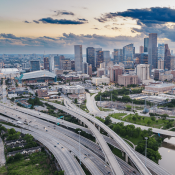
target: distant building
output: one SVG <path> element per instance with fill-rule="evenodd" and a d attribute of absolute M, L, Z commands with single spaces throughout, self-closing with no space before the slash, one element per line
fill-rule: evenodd
<path fill-rule="evenodd" d="M 122 75 L 123 71 L 123 67 L 122 67 L 117 64 L 116 64 L 113 66 L 108 67 L 109 72 L 110 82 L 118 83 L 118 76 L 121 75 Z"/>
<path fill-rule="evenodd" d="M 83 62 L 82 65 L 82 70 L 83 74 L 88 74 L 88 63 L 87 62 Z"/>
<path fill-rule="evenodd" d="M 119 62 L 123 62 L 123 49 L 114 49 L 114 64 L 119 64 Z"/>
<path fill-rule="evenodd" d="M 38 89 L 37 92 L 37 94 L 39 98 L 46 97 L 48 96 L 48 92 L 47 89 Z"/>
<path fill-rule="evenodd" d="M 37 60 L 31 60 L 30 63 L 30 72 L 36 71 L 40 70 L 40 62 Z"/>
<path fill-rule="evenodd" d="M 164 60 L 160 60 L 162 59 L 158 60 L 158 69 L 164 69 Z"/>
<path fill-rule="evenodd" d="M 55 68 L 60 69 L 61 68 L 60 63 L 60 56 L 58 55 L 56 56 L 54 56 L 54 70 Z"/>
<path fill-rule="evenodd" d="M 144 52 L 148 52 L 149 40 L 149 38 L 144 38 Z"/>
<path fill-rule="evenodd" d="M 151 66 L 151 69 L 155 68 L 153 69 L 157 68 L 157 33 L 150 33 L 149 35 L 149 39 L 148 54 L 148 64 L 152 65 Z"/>
<path fill-rule="evenodd" d="M 175 70 L 175 56 L 171 55 L 170 68 L 170 70 Z"/>
<path fill-rule="evenodd" d="M 61 62 L 61 69 L 66 70 L 71 70 L 71 60 L 69 59 L 62 59 Z"/>
<path fill-rule="evenodd" d="M 95 66 L 97 69 L 97 53 L 98 51 L 102 51 L 102 48 L 95 48 Z M 95 70 L 96 70 L 96 69 L 95 68 Z"/>
<path fill-rule="evenodd" d="M 19 81 L 22 81 L 23 84 L 29 84 L 33 85 L 38 84 L 46 84 L 56 82 L 56 74 L 50 72 L 45 70 L 39 70 L 41 71 L 36 71 L 22 74 L 19 78 Z"/>
<path fill-rule="evenodd" d="M 103 51 L 103 55 L 105 66 L 107 66 L 107 64 L 111 59 L 110 55 L 110 51 Z"/>
<path fill-rule="evenodd" d="M 164 63 L 165 69 L 166 69 L 170 70 L 171 64 L 171 55 L 170 50 L 167 43 L 166 45 L 165 43 L 165 58 Z"/>
<path fill-rule="evenodd" d="M 71 70 L 74 71 L 75 71 L 75 61 L 73 60 L 71 60 Z"/>
<path fill-rule="evenodd" d="M 103 51 L 96 51 L 96 68 L 100 68 L 100 63 L 103 63 L 104 61 Z"/>
<path fill-rule="evenodd" d="M 100 76 L 105 75 L 105 68 L 98 68 L 97 71 L 97 77 L 102 77 Z"/>
<path fill-rule="evenodd" d="M 103 75 L 102 78 L 98 77 L 93 77 L 92 79 L 92 83 L 96 85 L 105 84 L 109 84 L 110 83 L 110 79 L 107 77 Z"/>
<path fill-rule="evenodd" d="M 134 62 L 133 58 L 134 58 L 133 52 L 134 46 L 133 48 L 133 44 L 130 44 L 123 47 L 123 57 L 124 61 L 123 62 L 125 66 L 126 69 L 130 69 L 134 68 Z"/>
<path fill-rule="evenodd" d="M 75 71 L 82 71 L 82 64 L 83 60 L 82 53 L 82 45 L 74 45 L 74 49 L 75 59 Z"/>
<path fill-rule="evenodd" d="M 48 57 L 44 57 L 44 69 L 49 71 L 49 58 Z"/>
<path fill-rule="evenodd" d="M 85 88 L 83 86 L 77 85 L 75 86 L 63 86 L 62 88 L 62 92 L 65 94 L 81 94 L 85 92 Z"/>
<path fill-rule="evenodd" d="M 140 46 L 140 53 L 144 53 L 144 46 Z"/>
<path fill-rule="evenodd" d="M 119 75 L 118 78 L 118 84 L 121 85 L 126 86 L 132 84 L 138 84 L 138 76 L 136 75 L 131 75 L 125 74 L 123 75 Z"/>
<path fill-rule="evenodd" d="M 49 71 L 53 73 L 54 73 L 54 56 L 51 56 L 49 60 Z"/>
<path fill-rule="evenodd" d="M 92 76 L 92 65 L 90 65 L 92 64 L 88 65 L 88 75 L 91 76 Z"/>
<path fill-rule="evenodd" d="M 91 47 L 87 47 L 89 48 L 86 48 L 86 59 L 87 63 L 92 65 L 92 70 L 95 71 L 96 70 L 95 59 L 95 48 Z"/>

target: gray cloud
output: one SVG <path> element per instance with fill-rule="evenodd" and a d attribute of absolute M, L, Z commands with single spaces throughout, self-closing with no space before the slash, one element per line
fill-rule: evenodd
<path fill-rule="evenodd" d="M 143 25 L 143 24 L 147 26 L 151 26 L 155 24 L 164 24 L 168 22 L 175 22 L 175 9 L 173 9 L 165 7 L 161 8 L 162 7 L 150 7 L 152 8 L 134 9 L 129 9 L 125 11 L 121 12 L 117 12 L 113 13 L 112 12 L 104 14 L 100 17 L 98 18 L 94 18 L 100 22 L 105 22 L 112 19 L 113 20 L 117 17 L 131 18 L 137 20 L 137 24 L 139 25 Z"/>
<path fill-rule="evenodd" d="M 57 16 L 64 15 L 69 15 L 73 16 L 76 15 L 72 12 L 69 12 L 64 10 L 60 11 L 62 10 L 56 10 L 58 11 L 53 11 L 57 14 L 53 16 Z"/>

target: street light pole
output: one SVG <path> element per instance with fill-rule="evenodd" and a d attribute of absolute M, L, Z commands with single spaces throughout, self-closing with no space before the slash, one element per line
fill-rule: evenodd
<path fill-rule="evenodd" d="M 81 153 L 80 140 L 80 135 L 81 131 L 77 131 L 79 132 L 79 154 L 80 166 L 81 164 Z"/>
<path fill-rule="evenodd" d="M 147 156 L 147 141 L 148 137 L 145 137 L 146 141 L 145 150 L 145 157 L 148 157 Z M 145 167 L 146 165 L 146 158 L 145 159 Z"/>

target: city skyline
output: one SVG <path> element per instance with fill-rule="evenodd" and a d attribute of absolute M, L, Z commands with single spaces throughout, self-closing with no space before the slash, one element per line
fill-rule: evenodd
<path fill-rule="evenodd" d="M 33 0 L 24 2 L 21 0 L 12 1 L 8 0 L 1 3 L 0 10 L 0 54 L 14 54 L 18 53 L 25 54 L 29 54 L 33 53 L 40 54 L 44 53 L 49 54 L 73 54 L 73 45 L 83 45 L 83 55 L 87 47 L 102 48 L 111 52 L 115 49 L 121 49 L 126 45 L 133 43 L 136 49 L 136 53 L 139 53 L 139 47 L 144 44 L 144 38 L 148 36 L 149 33 L 157 33 L 158 37 L 158 43 L 167 43 L 173 51 L 175 48 L 174 43 L 175 39 L 174 36 L 175 8 L 174 10 L 175 2 L 169 1 L 153 1 L 142 2 L 135 0 L 131 2 L 127 0 L 120 2 L 115 2 L 111 0 L 99 2 L 90 0 L 88 4 L 81 0 L 73 1 L 67 0 L 63 2 L 52 0 L 48 2 L 39 0 L 37 2 Z"/>

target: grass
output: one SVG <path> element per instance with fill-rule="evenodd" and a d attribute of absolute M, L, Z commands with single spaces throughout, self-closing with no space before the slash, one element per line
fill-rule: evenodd
<path fill-rule="evenodd" d="M 102 108 L 103 107 L 98 107 L 100 111 L 114 111 L 112 109 Z"/>
<path fill-rule="evenodd" d="M 150 117 L 147 117 L 141 116 L 141 119 L 136 119 L 136 121 L 135 121 L 131 118 L 129 118 L 135 115 L 132 114 L 130 114 L 128 115 L 121 120 L 125 121 L 129 121 L 128 122 L 140 125 L 153 127 L 156 128 L 162 128 L 160 127 L 165 126 L 168 121 L 167 120 L 159 119 L 155 121 L 152 121 Z M 151 121 L 150 125 L 147 124 L 148 121 Z M 175 120 L 173 123 L 175 124 Z"/>
<path fill-rule="evenodd" d="M 8 174 L 29 175 L 46 175 L 54 173 L 56 170 L 54 166 L 55 165 L 51 163 L 48 157 L 45 153 L 39 152 L 41 153 L 35 153 L 29 156 L 29 160 L 24 159 L 11 163 L 8 164 L 7 167 Z"/>
<path fill-rule="evenodd" d="M 94 95 L 96 93 L 90 93 L 90 96 Z"/>
<path fill-rule="evenodd" d="M 88 113 L 89 113 L 88 108 L 87 110 L 86 104 L 81 104 L 80 107 L 81 109 Z M 80 106 L 78 105 L 77 105 L 78 107 Z"/>
<path fill-rule="evenodd" d="M 135 145 L 138 145 L 138 143 L 141 139 L 142 141 L 142 137 L 140 136 L 136 138 L 132 137 L 126 137 L 128 138 L 121 136 L 124 138 L 130 141 Z M 131 147 L 131 143 L 127 142 L 129 144 L 130 144 Z M 133 146 L 132 145 L 132 147 L 133 147 Z"/>
<path fill-rule="evenodd" d="M 7 122 L 0 122 L 1 123 L 9 126 L 13 126 L 18 128 L 20 127 Z"/>
<path fill-rule="evenodd" d="M 0 175 L 3 174 L 1 175 L 5 174 L 4 175 L 7 173 L 7 170 L 5 166 L 1 166 L 3 167 L 0 167 Z"/>
<path fill-rule="evenodd" d="M 126 115 L 126 113 L 113 113 L 115 114 L 110 114 L 111 117 L 117 119 L 121 119 L 123 118 L 121 117 Z"/>
<path fill-rule="evenodd" d="M 113 153 L 114 154 L 120 158 L 125 161 L 125 159 L 122 155 L 122 152 L 118 149 L 109 144 L 108 144 L 110 148 Z"/>

